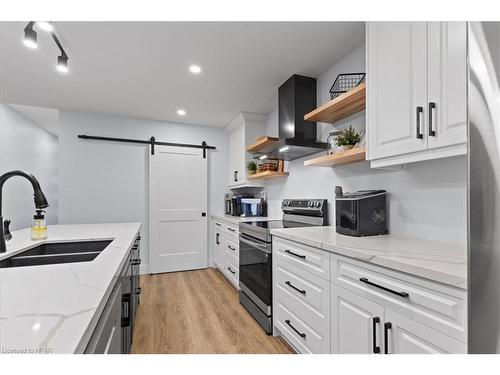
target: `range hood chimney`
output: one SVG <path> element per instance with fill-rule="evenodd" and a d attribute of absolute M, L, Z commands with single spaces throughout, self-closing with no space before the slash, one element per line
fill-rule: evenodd
<path fill-rule="evenodd" d="M 303 116 L 317 107 L 316 84 L 316 79 L 309 77 L 297 75 L 293 75 L 284 83 L 279 88 L 278 112 L 279 142 L 274 143 L 259 151 L 255 156 L 267 155 L 268 159 L 273 159 L 292 160 L 320 152 L 326 149 L 326 143 L 317 142 L 317 129 L 316 122 L 305 121 Z"/>

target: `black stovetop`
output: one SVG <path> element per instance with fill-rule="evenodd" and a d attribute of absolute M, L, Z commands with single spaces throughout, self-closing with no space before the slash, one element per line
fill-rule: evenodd
<path fill-rule="evenodd" d="M 312 224 L 300 222 L 281 220 L 270 220 L 266 221 L 247 221 L 242 224 L 249 225 L 254 226 L 254 227 L 266 230 L 279 229 L 290 228 L 303 227 L 314 226 L 318 226 L 318 224 Z"/>

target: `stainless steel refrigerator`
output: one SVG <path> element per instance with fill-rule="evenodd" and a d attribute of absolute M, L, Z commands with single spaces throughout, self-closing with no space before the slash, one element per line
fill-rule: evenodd
<path fill-rule="evenodd" d="M 500 81 L 500 22 L 470 22 L 468 34 L 469 75 L 468 94 L 469 136 L 469 192 L 468 281 L 469 285 L 468 314 L 468 353 L 500 353 Z"/>

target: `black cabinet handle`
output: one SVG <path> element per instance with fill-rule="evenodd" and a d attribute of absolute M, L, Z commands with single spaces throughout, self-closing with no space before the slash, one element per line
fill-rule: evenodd
<path fill-rule="evenodd" d="M 409 293 L 405 292 L 399 292 L 385 287 L 372 282 L 367 279 L 368 278 L 363 277 L 358 280 L 360 281 L 367 284 L 386 291 L 404 298 L 408 298 L 409 297 Z"/>
<path fill-rule="evenodd" d="M 378 317 L 373 317 L 372 323 L 373 323 L 372 329 L 373 333 L 373 353 L 378 354 L 380 353 L 380 348 L 377 344 L 377 327 L 379 323 L 380 325 L 380 318 Z"/>
<path fill-rule="evenodd" d="M 140 241 L 141 240 L 141 236 L 139 234 L 136 238 L 136 241 Z"/>
<path fill-rule="evenodd" d="M 231 267 L 228 267 L 228 270 L 233 274 L 237 273 L 231 269 Z"/>
<path fill-rule="evenodd" d="M 141 263 L 141 259 L 130 259 L 131 266 L 132 265 L 140 265 Z"/>
<path fill-rule="evenodd" d="M 139 247 L 139 245 L 134 245 L 132 248 L 132 250 L 137 250 Z"/>
<path fill-rule="evenodd" d="M 417 106 L 416 111 L 416 138 L 419 139 L 423 139 L 423 135 L 421 132 L 421 115 L 423 112 L 423 107 L 419 106 Z"/>
<path fill-rule="evenodd" d="M 219 245 L 220 245 L 219 238 L 220 234 L 218 233 L 216 233 L 216 244 Z"/>
<path fill-rule="evenodd" d="M 428 107 L 429 112 L 428 116 L 429 128 L 429 136 L 436 136 L 436 132 L 435 131 L 433 128 L 433 113 L 436 107 L 436 103 L 434 102 L 429 102 Z"/>
<path fill-rule="evenodd" d="M 128 327 L 131 325 L 130 310 L 131 293 L 127 293 L 122 295 L 122 301 L 121 299 L 122 305 L 122 312 L 124 311 L 126 312 L 126 316 L 122 316 L 121 321 L 121 327 Z"/>
<path fill-rule="evenodd" d="M 233 251 L 237 250 L 233 247 L 229 245 L 226 246 Z"/>
<path fill-rule="evenodd" d="M 305 255 L 301 255 L 293 252 L 289 250 L 285 250 L 284 252 L 299 258 L 304 259 L 307 257 Z"/>
<path fill-rule="evenodd" d="M 142 287 L 141 289 L 141 287 L 137 287 L 136 290 L 135 294 L 137 295 L 141 294 Z"/>
<path fill-rule="evenodd" d="M 292 288 L 300 293 L 305 295 L 306 293 L 306 291 L 304 290 L 302 290 L 296 287 L 292 284 L 291 283 L 290 281 L 285 281 L 285 284 Z"/>
<path fill-rule="evenodd" d="M 234 177 L 234 182 L 237 182 L 238 180 L 238 171 L 234 171 L 233 173 Z"/>
<path fill-rule="evenodd" d="M 232 232 L 235 232 L 236 230 L 232 228 L 228 227 L 227 229 Z"/>
<path fill-rule="evenodd" d="M 219 226 L 220 228 L 221 224 L 216 222 L 215 225 Z"/>
<path fill-rule="evenodd" d="M 299 331 L 291 324 L 290 320 L 285 320 L 285 323 L 293 329 L 300 337 L 305 338 L 306 336 L 306 334 Z"/>
<path fill-rule="evenodd" d="M 384 325 L 384 353 L 386 354 L 390 354 L 389 351 L 389 340 L 388 333 L 392 328 L 392 323 L 388 322 L 387 321 Z"/>

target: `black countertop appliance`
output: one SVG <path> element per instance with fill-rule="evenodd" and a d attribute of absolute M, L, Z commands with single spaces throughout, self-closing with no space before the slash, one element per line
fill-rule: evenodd
<path fill-rule="evenodd" d="M 340 234 L 359 237 L 364 236 L 387 234 L 388 233 L 386 197 L 388 193 L 384 190 L 363 190 L 351 193 L 342 193 L 341 187 L 336 187 L 336 194 L 335 198 L 336 202 L 335 210 L 336 224 L 336 232 Z"/>

